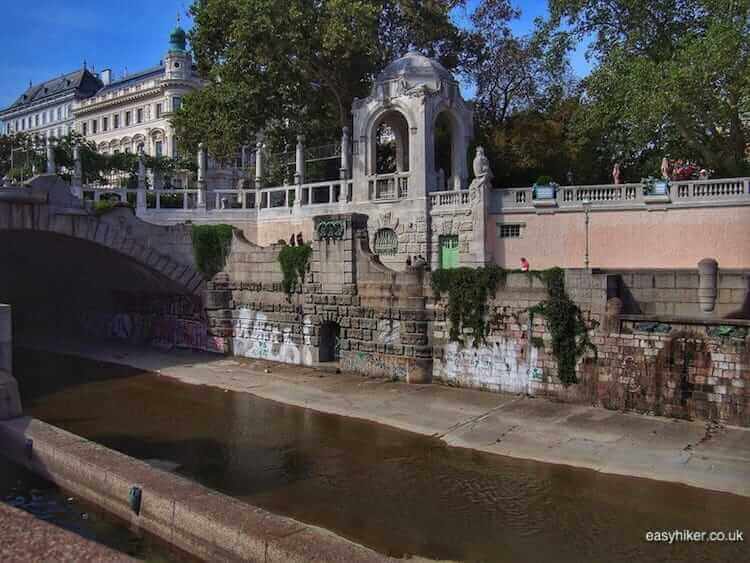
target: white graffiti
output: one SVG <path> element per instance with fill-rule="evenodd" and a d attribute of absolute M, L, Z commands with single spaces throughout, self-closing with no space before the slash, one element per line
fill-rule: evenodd
<path fill-rule="evenodd" d="M 527 361 L 521 353 L 518 344 L 512 340 L 500 337 L 485 345 L 477 348 L 460 346 L 453 341 L 446 346 L 444 362 L 435 364 L 439 371 L 434 375 L 438 378 L 456 383 L 462 386 L 482 388 L 487 387 L 497 391 L 516 393 L 529 393 L 529 379 L 537 380 L 542 377 L 542 371 L 538 364 L 538 350 L 532 346 Z"/>
<path fill-rule="evenodd" d="M 394 345 L 400 343 L 400 320 L 382 319 L 378 321 L 376 337 L 376 342 L 383 344 L 387 344 Z"/>
<path fill-rule="evenodd" d="M 234 320 L 233 355 L 260 359 L 264 359 L 293 364 L 312 365 L 314 356 L 311 343 L 312 325 L 311 320 L 305 317 L 303 327 L 303 346 L 295 345 L 291 326 L 282 327 L 277 323 L 269 322 L 267 315 L 261 312 L 243 308 L 239 310 L 238 318 Z"/>

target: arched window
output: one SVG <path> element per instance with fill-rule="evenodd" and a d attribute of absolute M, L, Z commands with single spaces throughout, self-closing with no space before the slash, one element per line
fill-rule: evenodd
<path fill-rule="evenodd" d="M 373 142 L 374 152 L 373 156 L 372 173 L 377 174 L 389 174 L 397 172 L 404 172 L 409 170 L 409 149 L 408 124 L 405 118 L 400 112 L 393 110 L 385 113 L 374 126 L 373 133 Z"/>
<path fill-rule="evenodd" d="M 375 254 L 383 256 L 392 256 L 398 254 L 398 237 L 395 231 L 389 228 L 384 228 L 377 231 L 374 237 L 374 250 Z"/>
<path fill-rule="evenodd" d="M 440 191 L 454 189 L 450 181 L 453 175 L 453 128 L 450 116 L 445 112 L 441 112 L 438 116 L 435 123 L 435 133 L 434 137 L 435 141 L 434 152 L 435 157 L 436 189 Z"/>

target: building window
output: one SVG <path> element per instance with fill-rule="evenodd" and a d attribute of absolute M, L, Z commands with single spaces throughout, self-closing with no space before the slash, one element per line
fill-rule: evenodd
<path fill-rule="evenodd" d="M 181 97 L 173 97 L 172 100 L 172 110 L 175 112 L 179 110 L 181 106 Z"/>
<path fill-rule="evenodd" d="M 393 229 L 385 228 L 377 231 L 374 237 L 374 251 L 376 255 L 391 256 L 397 254 L 398 250 L 398 239 L 397 235 Z"/>
<path fill-rule="evenodd" d="M 156 141 L 154 145 L 155 149 L 155 156 L 160 158 L 163 154 L 162 142 L 160 141 Z"/>
<path fill-rule="evenodd" d="M 45 125 L 47 122 L 47 113 L 46 111 L 42 113 L 42 125 Z"/>
<path fill-rule="evenodd" d="M 62 128 L 60 127 L 58 127 L 56 131 L 56 136 L 59 138 L 63 137 L 62 136 Z"/>
<path fill-rule="evenodd" d="M 11 126 L 9 122 L 7 125 L 6 123 L 6 134 L 10 135 L 11 131 Z"/>
<path fill-rule="evenodd" d="M 114 114 L 113 117 L 113 129 L 118 129 L 119 127 L 119 114 Z"/>
<path fill-rule="evenodd" d="M 497 226 L 498 238 L 520 238 L 521 236 L 522 224 L 502 224 L 498 223 Z"/>
<path fill-rule="evenodd" d="M 92 134 L 96 134 L 97 132 L 98 125 L 98 121 L 96 120 L 92 120 L 91 123 L 91 130 Z"/>
<path fill-rule="evenodd" d="M 143 122 L 143 110 L 142 108 L 138 108 L 136 112 L 136 120 L 139 124 Z"/>
<path fill-rule="evenodd" d="M 68 105 L 66 108 L 66 118 L 70 118 L 72 113 L 72 105 Z"/>
<path fill-rule="evenodd" d="M 131 125 L 131 111 L 126 111 L 125 114 L 125 127 L 127 127 Z"/>
<path fill-rule="evenodd" d="M 25 130 L 25 118 L 22 118 L 21 123 L 21 130 Z"/>
<path fill-rule="evenodd" d="M 173 136 L 171 140 L 172 156 L 175 159 L 179 157 L 178 153 L 177 138 Z"/>
<path fill-rule="evenodd" d="M 83 122 L 85 123 L 82 123 L 82 131 L 81 129 L 82 135 L 86 136 L 88 131 L 87 123 Z"/>
<path fill-rule="evenodd" d="M 108 121 L 108 117 L 103 117 L 102 120 L 102 131 L 105 132 L 108 130 L 108 125 L 109 125 Z"/>
<path fill-rule="evenodd" d="M 15 130 L 16 132 L 20 130 L 19 125 L 19 120 L 16 120 L 15 123 Z"/>
<path fill-rule="evenodd" d="M 39 122 L 40 118 L 38 113 L 36 116 L 35 114 L 35 127 L 37 127 L 39 126 Z"/>
<path fill-rule="evenodd" d="M 63 108 L 59 107 L 57 109 L 57 119 L 58 121 L 62 120 L 62 109 Z"/>
<path fill-rule="evenodd" d="M 162 109 L 162 105 L 161 103 L 157 103 L 155 109 L 155 118 L 158 119 L 161 117 Z"/>

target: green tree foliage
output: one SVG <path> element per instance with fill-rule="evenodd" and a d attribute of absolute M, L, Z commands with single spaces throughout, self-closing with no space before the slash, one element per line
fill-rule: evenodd
<path fill-rule="evenodd" d="M 224 268 L 231 246 L 233 227 L 225 224 L 215 225 L 192 225 L 192 239 L 194 254 L 198 270 L 210 279 Z"/>
<path fill-rule="evenodd" d="M 196 0 L 190 10 L 195 22 L 190 38 L 200 73 L 209 81 L 205 88 L 186 96 L 182 107 L 173 119 L 184 149 L 192 154 L 203 141 L 210 152 L 218 160 L 234 158 L 240 145 L 253 143 L 256 132 L 265 130 L 268 136 L 267 143 L 276 148 L 292 148 L 296 133 L 306 133 L 309 142 L 329 141 L 340 134 L 340 128 L 348 124 L 353 98 L 367 95 L 373 77 L 386 63 L 413 47 L 437 58 L 453 69 L 459 62 L 463 35 L 450 18 L 450 10 L 460 2 L 453 0 L 322 0 L 315 2 L 299 0 Z"/>
<path fill-rule="evenodd" d="M 666 153 L 675 158 L 693 159 L 721 174 L 738 175 L 747 172 L 745 150 L 748 132 L 742 116 L 749 110 L 750 44 L 747 40 L 750 30 L 750 2 L 745 0 L 551 0 L 552 25 L 565 24 L 577 38 L 593 37 L 591 52 L 599 64 L 585 81 L 586 96 L 583 110 L 576 118 L 579 136 L 600 138 L 600 144 L 616 159 L 624 162 L 643 176 L 657 172 L 659 159 Z"/>

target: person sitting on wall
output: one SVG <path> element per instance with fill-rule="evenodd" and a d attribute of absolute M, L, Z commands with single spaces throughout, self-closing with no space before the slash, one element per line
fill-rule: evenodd
<path fill-rule="evenodd" d="M 411 256 L 407 256 L 406 261 L 406 267 L 409 268 L 413 265 L 412 264 Z"/>
<path fill-rule="evenodd" d="M 414 267 L 416 268 L 420 268 L 425 267 L 427 263 L 425 259 L 425 258 L 420 255 L 418 255 L 415 259 L 414 263 Z"/>
<path fill-rule="evenodd" d="M 303 246 L 304 244 L 304 242 L 302 232 L 299 232 L 296 237 L 296 240 L 297 246 Z"/>
<path fill-rule="evenodd" d="M 290 237 L 289 241 L 289 245 L 291 246 L 295 246 L 295 236 L 293 233 Z"/>
<path fill-rule="evenodd" d="M 520 260 L 520 268 L 522 272 L 528 272 L 530 267 L 528 260 L 524 257 L 523 256 Z"/>

